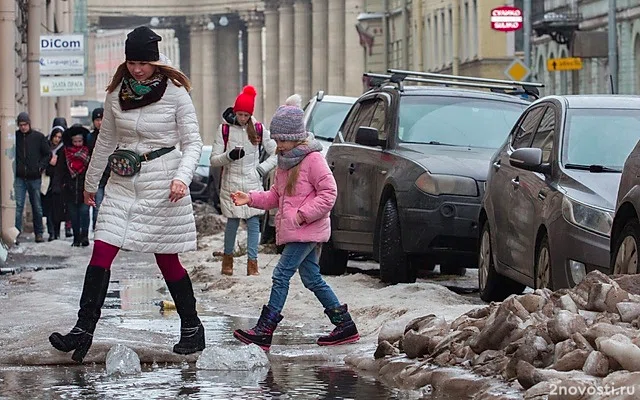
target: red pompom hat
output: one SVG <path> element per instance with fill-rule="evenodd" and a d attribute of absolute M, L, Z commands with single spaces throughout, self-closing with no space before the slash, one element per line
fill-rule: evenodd
<path fill-rule="evenodd" d="M 248 85 L 243 88 L 242 92 L 237 97 L 234 104 L 233 111 L 236 112 L 242 111 L 253 115 L 254 109 L 255 98 L 257 94 L 256 90 L 252 85 Z"/>

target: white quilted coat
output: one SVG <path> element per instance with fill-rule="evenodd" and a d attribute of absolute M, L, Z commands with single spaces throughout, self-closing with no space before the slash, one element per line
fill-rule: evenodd
<path fill-rule="evenodd" d="M 239 207 L 234 205 L 230 196 L 234 191 L 242 191 L 246 193 L 253 190 L 263 190 L 262 179 L 257 171 L 258 164 L 262 167 L 266 174 L 275 167 L 277 160 L 275 153 L 276 143 L 270 137 L 269 131 L 263 126 L 262 144 L 269 157 L 260 164 L 259 160 L 260 154 L 259 146 L 251 143 L 245 129 L 235 125 L 230 125 L 228 144 L 225 152 L 222 134 L 222 125 L 220 125 L 214 139 L 210 160 L 213 167 L 223 167 L 220 192 L 220 205 L 222 214 L 228 218 L 240 218 L 244 219 L 263 214 L 264 210 L 249 207 L 245 205 Z M 238 160 L 232 161 L 227 154 L 237 146 L 244 146 L 245 156 Z"/>
<path fill-rule="evenodd" d="M 188 93 L 184 88 L 176 86 L 169 80 L 164 96 L 159 101 L 137 109 L 122 111 L 118 99 L 119 88 L 108 94 L 105 101 L 102 125 L 86 177 L 85 190 L 96 193 L 99 181 L 106 166 L 108 157 L 118 146 L 142 154 L 165 147 L 176 146 L 176 150 L 148 162 L 143 162 L 140 172 L 132 177 L 123 177 L 112 173 L 106 186 L 104 199 L 101 205 L 96 226 L 95 238 L 123 249 L 149 253 L 168 254 L 196 250 L 196 231 L 190 195 L 172 204 L 169 199 L 171 180 L 177 179 L 189 186 L 202 150 L 202 143 L 194 107 Z"/>

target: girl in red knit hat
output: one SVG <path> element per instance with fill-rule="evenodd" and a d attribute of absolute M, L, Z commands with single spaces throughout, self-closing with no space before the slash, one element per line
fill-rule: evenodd
<path fill-rule="evenodd" d="M 260 217 L 265 211 L 245 206 L 235 206 L 231 200 L 231 193 L 239 191 L 263 190 L 262 177 L 275 167 L 277 159 L 275 155 L 276 143 L 270 139 L 269 131 L 253 117 L 256 89 L 248 84 L 237 97 L 233 107 L 227 108 L 223 114 L 223 122 L 219 127 L 215 137 L 210 161 L 213 167 L 223 167 L 219 197 L 222 214 L 227 218 L 224 243 L 224 252 L 222 264 L 222 275 L 233 275 L 233 255 L 238 227 L 241 219 L 247 220 L 247 275 L 259 275 L 257 261 L 260 230 Z M 266 152 L 267 158 L 260 163 L 261 151 Z"/>

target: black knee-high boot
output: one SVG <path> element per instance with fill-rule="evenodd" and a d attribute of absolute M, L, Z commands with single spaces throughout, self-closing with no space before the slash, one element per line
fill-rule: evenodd
<path fill-rule="evenodd" d="M 80 301 L 80 309 L 78 312 L 78 319 L 74 327 L 69 333 L 65 335 L 55 332 L 50 335 L 49 340 L 53 347 L 64 352 L 75 350 L 72 356 L 73 361 L 82 362 L 88 351 L 92 343 L 93 333 L 98 320 L 99 320 L 109 284 L 110 270 L 100 267 L 89 265 L 86 271 L 83 289 Z"/>
<path fill-rule="evenodd" d="M 205 334 L 203 325 L 197 315 L 196 306 L 196 300 L 194 296 L 192 284 L 187 273 L 183 278 L 175 282 L 166 282 L 181 320 L 180 340 L 173 348 L 173 352 L 180 354 L 190 354 L 195 352 L 204 350 L 205 346 Z"/>

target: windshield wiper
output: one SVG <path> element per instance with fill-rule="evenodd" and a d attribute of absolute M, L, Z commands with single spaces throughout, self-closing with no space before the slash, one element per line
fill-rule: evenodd
<path fill-rule="evenodd" d="M 565 164 L 565 167 L 571 169 L 586 170 L 593 173 L 608 172 L 613 172 L 618 173 L 623 172 L 619 169 L 616 169 L 596 164 L 587 165 L 579 164 Z"/>
<path fill-rule="evenodd" d="M 451 146 L 458 147 L 458 145 L 452 144 L 444 143 L 437 141 L 430 141 L 425 143 L 431 145 L 436 145 Z"/>

